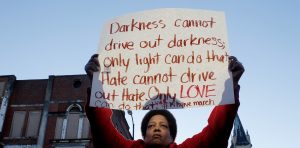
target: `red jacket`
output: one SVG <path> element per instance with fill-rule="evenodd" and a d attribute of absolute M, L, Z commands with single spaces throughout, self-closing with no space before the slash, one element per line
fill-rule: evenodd
<path fill-rule="evenodd" d="M 239 102 L 238 98 L 239 86 L 235 91 L 235 96 L 236 104 L 224 105 L 216 106 L 211 113 L 208 121 L 208 125 L 200 132 L 192 137 L 187 139 L 180 144 L 172 143 L 170 144 L 170 148 L 194 148 L 226 148 L 228 144 L 228 140 L 233 126 L 233 122 L 237 112 L 239 106 Z M 98 108 L 90 107 L 86 106 L 86 112 L 90 123 L 93 139 L 94 147 L 97 148 L 103 147 L 118 148 L 142 148 L 147 147 L 142 139 L 137 140 L 128 140 L 123 137 L 114 127 L 111 119 L 112 113 L 112 109 L 102 108 Z"/>

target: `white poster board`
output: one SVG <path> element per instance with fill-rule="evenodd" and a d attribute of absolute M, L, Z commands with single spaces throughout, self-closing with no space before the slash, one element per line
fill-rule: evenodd
<path fill-rule="evenodd" d="M 102 32 L 99 47 L 99 52 L 100 73 L 95 73 L 93 79 L 90 106 L 127 110 L 141 110 L 200 107 L 207 106 L 234 103 L 233 86 L 230 72 L 228 70 L 228 59 L 229 55 L 225 17 L 223 12 L 189 9 L 158 9 L 156 10 L 146 11 L 123 16 L 107 22 Z"/>

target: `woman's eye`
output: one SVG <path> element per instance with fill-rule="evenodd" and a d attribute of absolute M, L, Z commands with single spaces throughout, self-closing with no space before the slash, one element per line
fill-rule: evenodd
<path fill-rule="evenodd" d="M 147 128 L 151 128 L 155 125 L 148 125 Z"/>

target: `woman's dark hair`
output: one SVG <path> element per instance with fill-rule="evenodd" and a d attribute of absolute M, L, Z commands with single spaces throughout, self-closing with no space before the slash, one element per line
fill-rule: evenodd
<path fill-rule="evenodd" d="M 175 140 L 177 132 L 177 126 L 175 117 L 172 114 L 172 113 L 167 110 L 150 110 L 144 117 L 142 121 L 141 128 L 143 138 L 145 137 L 146 133 L 149 120 L 155 115 L 160 115 L 164 116 L 167 120 L 169 125 L 170 134 L 173 139 L 173 141 Z"/>

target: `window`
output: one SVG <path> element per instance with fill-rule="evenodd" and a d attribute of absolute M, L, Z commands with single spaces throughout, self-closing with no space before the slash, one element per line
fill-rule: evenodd
<path fill-rule="evenodd" d="M 88 138 L 89 132 L 89 125 L 88 120 L 84 114 L 83 115 L 83 111 L 82 107 L 78 104 L 71 104 L 66 111 L 66 116 L 62 117 L 58 117 L 56 122 L 55 137 L 53 138 L 58 139 L 73 139 Z"/>
<path fill-rule="evenodd" d="M 88 138 L 89 136 L 89 130 L 90 126 L 89 128 L 89 122 L 87 118 L 88 117 L 84 117 L 83 119 L 82 134 L 81 133 L 83 139 L 84 138 Z"/>
<path fill-rule="evenodd" d="M 67 118 L 67 122 L 66 135 L 66 139 L 71 139 L 80 138 L 80 136 L 78 136 L 79 123 L 80 115 L 78 112 L 70 112 Z"/>
<path fill-rule="evenodd" d="M 10 135 L 10 137 L 22 137 L 22 133 L 25 119 L 26 113 L 25 111 L 18 111 L 14 112 L 12 124 Z"/>
<path fill-rule="evenodd" d="M 0 96 L 1 98 L 4 94 L 5 86 L 5 82 L 0 82 Z"/>
<path fill-rule="evenodd" d="M 25 111 L 15 111 L 13 115 L 12 126 L 11 125 L 10 137 L 37 137 L 38 135 L 39 128 L 41 115 L 41 111 L 29 111 L 27 116 L 27 112 Z M 27 123 L 27 124 L 25 123 L 26 121 Z M 29 119 L 26 119 L 27 118 Z"/>
<path fill-rule="evenodd" d="M 38 133 L 39 125 L 40 121 L 41 113 L 40 111 L 30 111 L 29 113 L 28 122 L 27 126 L 26 137 L 37 137 Z"/>
<path fill-rule="evenodd" d="M 75 88 L 79 88 L 80 87 L 82 83 L 80 79 L 75 79 L 73 82 L 73 87 Z"/>
<path fill-rule="evenodd" d="M 64 117 L 57 117 L 56 123 L 55 136 L 54 138 L 57 139 L 63 139 L 61 135 L 62 135 L 62 129 L 63 125 Z"/>

